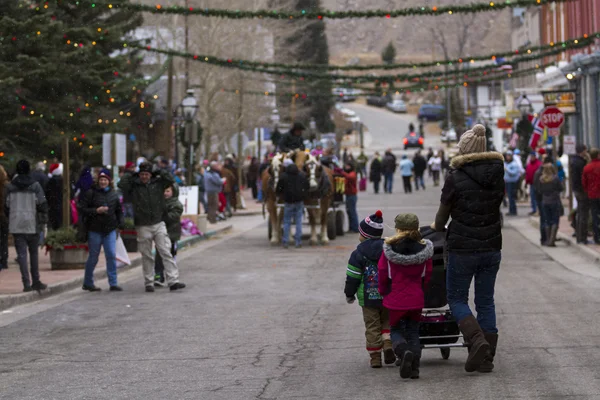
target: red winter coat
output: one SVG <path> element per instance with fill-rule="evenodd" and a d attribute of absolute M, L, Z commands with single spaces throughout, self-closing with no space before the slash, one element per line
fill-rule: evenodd
<path fill-rule="evenodd" d="M 345 194 L 348 195 L 356 195 L 358 191 L 357 188 L 357 176 L 356 172 L 353 171 L 348 173 L 342 170 L 339 170 L 340 174 L 345 177 Z"/>
<path fill-rule="evenodd" d="M 405 239 L 398 243 L 393 245 L 384 244 L 382 254 L 378 264 L 379 279 L 378 283 L 379 293 L 384 296 L 383 303 L 384 307 L 390 310 L 421 310 L 424 306 L 424 293 L 423 289 L 429 282 L 432 271 L 432 258 L 434 251 L 432 241 L 426 240 L 424 245 L 418 242 L 409 239 Z"/>
<path fill-rule="evenodd" d="M 585 166 L 583 170 L 582 179 L 582 184 L 584 189 L 587 194 L 589 199 L 600 199 L 600 159 L 595 159 Z"/>
<path fill-rule="evenodd" d="M 539 169 L 542 164 L 543 163 L 537 158 L 527 164 L 526 169 L 525 180 L 526 184 L 531 185 L 533 185 L 535 172 Z"/>

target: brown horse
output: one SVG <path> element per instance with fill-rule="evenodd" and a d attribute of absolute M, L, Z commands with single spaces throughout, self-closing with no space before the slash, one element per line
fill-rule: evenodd
<path fill-rule="evenodd" d="M 264 207 L 267 211 L 269 215 L 271 227 L 271 244 L 275 245 L 280 243 L 281 237 L 281 227 L 283 216 L 283 210 L 278 210 L 277 206 L 278 202 L 282 201 L 281 196 L 276 193 L 276 188 L 282 173 L 283 173 L 283 162 L 287 156 L 287 154 L 278 153 L 273 159 L 270 167 L 265 170 L 261 175 L 263 195 Z"/>
<path fill-rule="evenodd" d="M 321 225 L 320 236 L 321 244 L 328 244 L 327 220 L 328 212 L 333 200 L 334 192 L 334 182 L 332 170 L 320 164 L 316 158 L 304 152 L 298 152 L 292 157 L 299 168 L 306 173 L 309 181 L 309 195 L 304 203 L 307 208 L 311 230 L 310 239 L 310 245 L 314 245 L 318 244 L 317 231 L 317 223 Z"/>

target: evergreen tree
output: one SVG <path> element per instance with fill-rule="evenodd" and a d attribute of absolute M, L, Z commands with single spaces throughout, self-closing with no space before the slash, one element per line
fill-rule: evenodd
<path fill-rule="evenodd" d="M 328 43 L 323 20 L 309 21 L 289 21 L 289 35 L 281 40 L 276 51 L 288 62 L 295 62 L 327 65 L 329 61 Z M 296 80 L 296 93 L 301 94 L 307 94 L 306 98 L 301 98 L 297 100 L 309 107 L 309 114 L 296 116 L 298 120 L 303 119 L 307 121 L 311 117 L 315 118 L 318 129 L 322 132 L 333 131 L 333 124 L 330 118 L 330 110 L 334 104 L 334 100 L 332 96 L 332 84 L 330 80 L 316 80 L 312 78 L 306 81 Z M 314 10 L 321 9 L 321 0 L 294 0 L 294 5 L 285 9 L 299 10 Z M 273 0 L 270 5 L 275 8 L 281 8 L 280 0 Z M 287 107 L 290 102 L 282 101 L 280 106 Z M 282 91 L 289 92 L 290 87 L 285 87 Z M 317 72 L 327 72 L 327 69 L 322 69 Z"/>
<path fill-rule="evenodd" d="M 127 34 L 142 24 L 141 14 L 119 8 L 126 0 L 113 0 L 113 9 L 92 7 L 91 2 L 62 0 L 40 3 L 25 0 L 1 1 L 0 9 L 0 118 L 3 123 L 3 137 L 11 138 L 0 143 L 9 147 L 18 156 L 26 156 L 32 159 L 49 158 L 59 150 L 61 139 L 65 136 L 70 137 L 74 156 L 87 159 L 100 153 L 101 134 L 107 132 L 133 132 L 140 123 L 139 118 L 146 118 L 147 106 L 140 104 L 144 83 L 136 73 L 141 58 L 126 48 L 124 42 L 130 42 Z"/>
<path fill-rule="evenodd" d="M 394 63 L 396 55 L 396 50 L 394 45 L 392 41 L 390 41 L 386 47 L 384 49 L 381 54 L 382 60 L 385 64 L 390 64 Z"/>

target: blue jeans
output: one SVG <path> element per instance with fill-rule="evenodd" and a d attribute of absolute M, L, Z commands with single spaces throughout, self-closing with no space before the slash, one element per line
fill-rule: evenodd
<path fill-rule="evenodd" d="M 539 210 L 540 224 L 540 243 L 545 244 L 547 240 L 546 235 L 545 229 L 546 225 L 545 226 L 546 220 L 544 214 L 544 209 L 541 203 L 536 201 L 537 206 Z"/>
<path fill-rule="evenodd" d="M 536 193 L 534 185 L 530 185 L 530 201 L 533 214 L 534 213 L 537 211 L 537 206 Z"/>
<path fill-rule="evenodd" d="M 475 279 L 475 296 L 474 301 L 477 313 L 477 319 L 482 330 L 488 333 L 497 333 L 494 294 L 495 283 L 501 260 L 501 251 L 464 254 L 460 253 L 449 252 L 448 256 L 447 279 L 447 294 L 449 306 L 457 321 L 461 321 L 465 318 L 472 315 L 468 302 L 468 298 L 471 281 Z"/>
<path fill-rule="evenodd" d="M 509 213 L 512 214 L 516 215 L 517 213 L 516 199 L 518 183 L 516 182 L 506 182 L 505 185 L 508 199 L 509 203 Z"/>
<path fill-rule="evenodd" d="M 425 189 L 424 177 L 423 174 L 418 174 L 420 175 L 415 175 L 415 185 L 417 192 L 419 189 L 420 186 L 424 191 Z"/>
<path fill-rule="evenodd" d="M 293 217 L 295 220 L 296 227 L 295 236 L 295 244 L 297 245 L 301 244 L 302 236 L 302 226 L 303 210 L 304 206 L 303 202 L 299 202 L 295 203 L 287 203 L 284 205 L 283 228 L 283 236 L 282 241 L 284 245 L 288 245 L 289 241 L 292 219 Z"/>
<path fill-rule="evenodd" d="M 89 286 L 94 286 L 94 270 L 97 264 L 101 247 L 103 247 L 105 252 L 107 273 L 109 284 L 111 286 L 117 286 L 116 244 L 117 232 L 115 230 L 107 234 L 96 232 L 88 232 L 88 239 L 89 255 L 85 266 L 84 285 Z"/>
<path fill-rule="evenodd" d="M 560 204 L 542 204 L 544 219 L 544 226 L 546 227 L 559 224 L 560 216 Z"/>
<path fill-rule="evenodd" d="M 419 322 L 411 319 L 403 319 L 396 325 L 391 327 L 390 335 L 391 337 L 393 348 L 395 349 L 399 346 L 406 345 L 410 351 L 414 353 L 416 357 L 421 358 L 421 349 L 419 337 Z"/>
<path fill-rule="evenodd" d="M 359 232 L 359 226 L 357 210 L 356 208 L 357 204 L 357 195 L 346 195 L 346 211 L 348 216 L 349 224 L 349 230 L 355 232 Z"/>
<path fill-rule="evenodd" d="M 393 183 L 393 179 L 394 173 L 392 172 L 387 172 L 385 173 L 384 174 L 384 192 L 387 193 L 392 193 Z"/>

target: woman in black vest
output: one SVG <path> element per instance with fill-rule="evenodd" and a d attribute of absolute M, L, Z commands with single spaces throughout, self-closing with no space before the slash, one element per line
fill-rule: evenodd
<path fill-rule="evenodd" d="M 498 338 L 494 300 L 494 287 L 501 259 L 502 240 L 500 207 L 504 194 L 504 171 L 503 156 L 499 153 L 486 151 L 485 127 L 478 124 L 462 135 L 458 144 L 459 154 L 452 158 L 451 168 L 442 190 L 441 203 L 433 228 L 442 232 L 449 218 L 452 218 L 446 235 L 448 253 L 447 280 L 448 303 L 469 346 L 469 353 L 465 367 L 466 372 L 491 372 Z M 469 287 L 475 276 L 475 304 L 478 312 L 477 319 L 473 315 L 468 304 Z"/>

